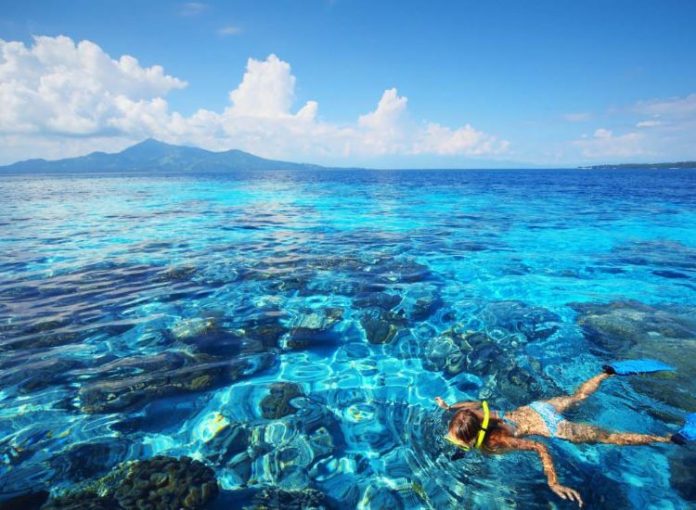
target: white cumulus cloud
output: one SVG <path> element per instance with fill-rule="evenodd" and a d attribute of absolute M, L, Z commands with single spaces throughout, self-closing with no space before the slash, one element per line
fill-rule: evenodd
<path fill-rule="evenodd" d="M 404 97 L 400 97 L 396 88 L 385 90 L 375 110 L 359 117 L 358 121 L 359 125 L 370 129 L 379 130 L 391 130 L 398 126 L 406 110 L 408 99 Z"/>
<path fill-rule="evenodd" d="M 162 66 L 142 67 L 135 58 L 125 55 L 117 60 L 112 59 L 95 44 L 86 40 L 76 44 L 69 37 L 35 37 L 33 46 L 29 47 L 20 42 L 0 42 L 0 133 L 45 133 L 89 136 L 109 129 L 129 115 L 129 110 L 137 105 L 141 109 L 151 107 L 158 109 L 157 99 L 172 90 L 186 87 L 186 82 L 165 74 Z"/>
<path fill-rule="evenodd" d="M 154 137 L 172 143 L 187 143 L 217 150 L 238 148 L 269 157 L 314 161 L 341 161 L 345 157 L 376 158 L 386 155 L 412 155 L 419 154 L 480 156 L 501 154 L 507 150 L 509 143 L 468 125 L 449 127 L 433 122 L 413 120 L 408 111 L 408 100 L 393 87 L 385 90 L 373 111 L 358 116 L 354 122 L 343 124 L 332 123 L 320 118 L 318 102 L 310 100 L 296 107 L 296 79 L 289 64 L 271 53 L 265 60 L 248 59 L 243 79 L 229 94 L 229 105 L 219 113 L 202 108 L 188 117 L 171 110 L 165 98 L 169 92 L 188 86 L 186 81 L 166 74 L 161 66 L 143 67 L 134 57 L 126 55 L 113 59 L 91 41 L 75 42 L 66 36 L 34 38 L 33 45 L 0 40 L 0 157 L 3 161 L 31 157 L 63 157 L 92 149 L 104 150 L 110 143 L 114 150 L 146 137 Z M 199 8 L 187 3 L 191 12 Z"/>
<path fill-rule="evenodd" d="M 282 118 L 290 116 L 290 109 L 294 101 L 296 79 L 291 73 L 291 69 L 288 63 L 281 60 L 272 53 L 264 62 L 252 58 L 248 59 L 246 71 L 241 82 L 237 88 L 230 92 L 229 97 L 232 104 L 225 112 L 229 115 L 243 117 L 255 117 Z"/>

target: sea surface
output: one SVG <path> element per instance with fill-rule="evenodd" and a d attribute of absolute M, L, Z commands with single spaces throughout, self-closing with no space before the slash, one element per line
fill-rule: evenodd
<path fill-rule="evenodd" d="M 288 502 L 314 498 L 327 508 L 572 508 L 547 489 L 539 461 L 532 453 L 462 454 L 443 440 L 448 415 L 433 403 L 437 395 L 448 401 L 487 399 L 493 409 L 506 409 L 569 392 L 611 360 L 650 356 L 677 366 L 677 373 L 612 378 L 567 418 L 615 430 L 661 434 L 676 432 L 685 414 L 696 408 L 696 171 L 615 170 L 357 171 L 236 173 L 228 176 L 3 176 L 0 182 L 0 500 L 42 488 L 56 494 L 102 476 L 124 461 L 163 455 L 192 457 L 213 468 L 222 491 L 211 509 L 263 504 L 262 488 L 282 489 Z M 544 439 L 554 458 L 561 483 L 578 489 L 590 508 L 693 508 L 696 503 L 696 448 L 668 444 L 634 447 L 583 445 Z"/>

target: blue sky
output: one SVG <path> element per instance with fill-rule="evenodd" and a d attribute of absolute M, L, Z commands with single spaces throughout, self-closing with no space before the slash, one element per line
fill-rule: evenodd
<path fill-rule="evenodd" d="M 32 157 L 56 158 L 98 150 L 117 150 L 147 136 L 214 149 L 241 148 L 265 156 L 322 163 L 384 167 L 464 167 L 526 165 L 560 166 L 619 161 L 696 160 L 696 1 L 518 2 L 308 1 L 197 2 L 41 2 L 3 2 L 0 11 L 0 95 L 6 111 L 0 114 L 0 163 Z M 117 64 L 125 54 L 138 60 L 136 66 Z"/>

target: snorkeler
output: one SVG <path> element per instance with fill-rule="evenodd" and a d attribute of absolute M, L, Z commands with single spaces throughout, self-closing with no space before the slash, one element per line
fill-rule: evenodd
<path fill-rule="evenodd" d="M 652 360 L 627 360 L 605 366 L 603 372 L 585 381 L 574 394 L 531 403 L 508 412 L 490 411 L 487 402 L 460 402 L 448 406 L 439 396 L 434 400 L 443 409 L 456 411 L 450 421 L 446 440 L 465 450 L 479 448 L 491 453 L 504 453 L 516 450 L 534 451 L 539 455 L 549 488 L 561 498 L 577 502 L 581 508 L 584 502 L 577 490 L 559 484 L 551 455 L 545 444 L 525 438 L 531 436 L 554 437 L 577 443 L 604 443 L 620 445 L 642 445 L 673 442 L 683 444 L 687 441 L 696 440 L 696 414 L 692 413 L 687 418 L 686 424 L 677 434 L 661 436 L 644 434 L 611 432 L 589 424 L 569 422 L 561 414 L 570 407 L 581 402 L 597 390 L 602 382 L 611 376 L 674 370 L 668 365 Z"/>

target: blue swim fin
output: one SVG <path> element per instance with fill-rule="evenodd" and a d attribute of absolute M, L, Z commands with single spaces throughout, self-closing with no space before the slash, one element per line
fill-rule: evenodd
<path fill-rule="evenodd" d="M 675 371 L 676 369 L 672 366 L 657 360 L 647 359 L 639 359 L 635 360 L 631 360 L 617 361 L 603 367 L 604 371 L 611 374 L 621 375 L 642 374 L 663 371 Z"/>
<path fill-rule="evenodd" d="M 681 429 L 671 437 L 672 441 L 678 444 L 686 444 L 687 442 L 696 441 L 696 413 L 692 413 L 686 416 L 685 423 Z"/>

